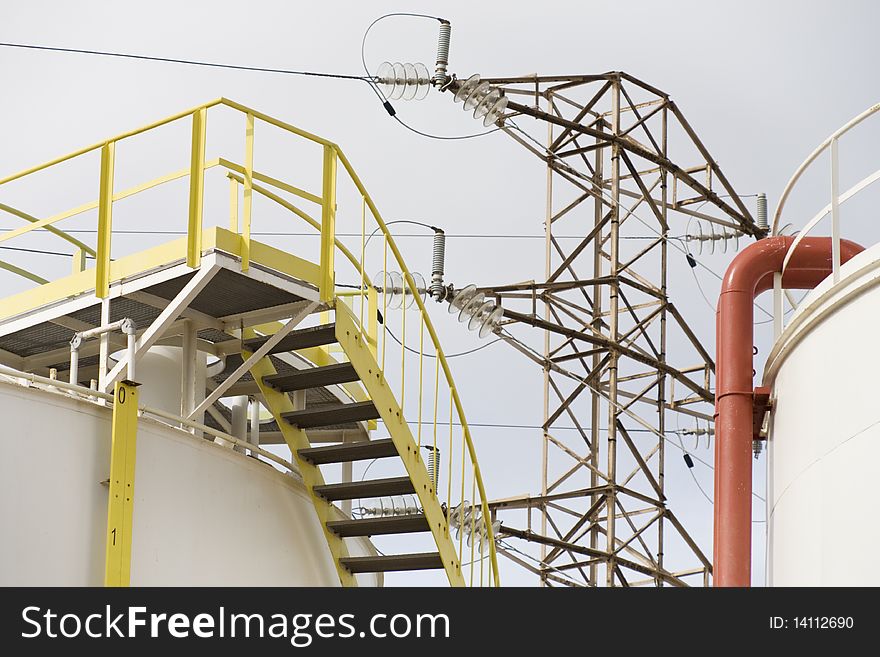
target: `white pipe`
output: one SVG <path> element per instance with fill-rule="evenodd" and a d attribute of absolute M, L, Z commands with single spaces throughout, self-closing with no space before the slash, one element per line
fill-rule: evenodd
<path fill-rule="evenodd" d="M 247 442 L 247 428 L 248 416 L 247 412 L 248 400 L 248 396 L 237 396 L 232 399 L 232 416 L 231 433 L 243 442 Z M 243 448 L 235 447 L 236 451 L 244 452 Z"/>
<path fill-rule="evenodd" d="M 0 373 L 13 378 L 21 379 L 35 384 L 39 384 L 70 391 L 109 401 L 113 401 L 113 395 L 101 392 L 73 384 L 40 376 L 32 373 L 23 372 L 0 364 Z"/>
<path fill-rule="evenodd" d="M 78 344 L 74 344 L 76 337 L 71 342 L 71 353 L 69 375 L 69 383 L 75 385 L 78 383 L 78 369 L 79 355 Z"/>
<path fill-rule="evenodd" d="M 127 370 L 128 380 L 132 382 L 136 381 L 136 369 L 135 365 L 136 349 L 136 336 L 133 331 L 127 334 Z"/>
<path fill-rule="evenodd" d="M 260 405 L 257 399 L 252 399 L 250 402 L 250 439 L 249 441 L 251 445 L 259 447 L 260 441 Z M 256 452 L 251 449 L 251 456 L 255 456 Z"/>
<path fill-rule="evenodd" d="M 69 383 L 78 384 L 79 348 L 84 340 L 100 337 L 102 341 L 101 352 L 106 351 L 104 342 L 109 342 L 105 336 L 114 331 L 119 330 L 127 336 L 127 357 L 128 377 L 129 381 L 135 381 L 135 362 L 136 324 L 131 318 L 124 318 L 115 322 L 105 323 L 98 327 L 75 333 L 70 342 L 71 348 Z M 104 315 L 104 308 L 102 304 L 102 315 Z"/>
<path fill-rule="evenodd" d="M 127 321 L 129 324 L 132 320 L 125 318 L 114 322 L 77 333 L 84 340 L 99 336 L 110 332 L 118 330 L 122 331 L 126 325 Z"/>

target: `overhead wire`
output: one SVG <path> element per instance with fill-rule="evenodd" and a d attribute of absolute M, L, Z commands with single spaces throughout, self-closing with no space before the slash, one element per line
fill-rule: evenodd
<path fill-rule="evenodd" d="M 617 408 L 621 413 L 625 414 L 640 424 L 651 433 L 671 445 L 683 450 L 683 445 L 678 445 L 667 437 L 664 433 L 648 425 L 627 407 L 613 401 L 602 391 L 598 389 L 590 383 L 587 377 L 583 377 L 556 364 L 553 370 L 581 384 L 603 399 L 610 405 Z M 509 332 L 503 331 L 506 338 L 515 342 L 523 349 L 530 352 L 539 359 L 543 361 L 543 355 L 539 353 L 530 346 L 514 337 Z M 694 455 L 690 455 L 697 461 L 714 470 L 714 466 Z M 753 493 L 754 496 L 763 501 L 763 497 Z"/>
<path fill-rule="evenodd" d="M 312 71 L 250 66 L 176 58 L 153 56 L 119 52 L 50 46 L 31 44 L 4 42 L 0 42 L 0 47 L 14 48 L 67 53 L 71 53 L 159 62 L 205 67 L 257 72 L 272 73 L 311 77 L 360 81 L 372 84 L 372 77 L 370 76 L 340 74 Z"/>

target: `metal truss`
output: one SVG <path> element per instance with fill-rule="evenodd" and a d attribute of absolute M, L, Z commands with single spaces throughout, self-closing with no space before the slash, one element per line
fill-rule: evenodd
<path fill-rule="evenodd" d="M 502 130 L 546 163 L 545 280 L 482 289 L 504 307 L 503 339 L 543 368 L 544 410 L 540 495 L 497 501 L 492 506 L 501 523 L 500 537 L 541 543 L 541 563 L 535 567 L 505 548 L 499 551 L 538 575 L 543 585 L 622 586 L 708 584 L 712 565 L 668 506 L 665 491 L 665 463 L 672 413 L 712 421 L 714 362 L 669 296 L 669 257 L 686 258 L 686 224 L 697 221 L 758 238 L 763 232 L 674 102 L 665 93 L 622 72 L 597 75 L 483 79 L 502 90 L 509 100 Z M 676 559 L 666 557 L 674 541 Z M 506 515 L 528 527 L 515 527 Z M 453 80 L 448 89 L 456 91 L 460 83 Z"/>

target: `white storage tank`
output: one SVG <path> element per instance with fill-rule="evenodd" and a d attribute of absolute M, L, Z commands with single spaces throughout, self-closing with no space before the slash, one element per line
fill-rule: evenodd
<path fill-rule="evenodd" d="M 871 567 L 880 544 L 880 501 L 876 492 L 880 469 L 880 342 L 877 338 L 880 321 L 880 244 L 854 257 L 842 267 L 840 281 L 836 286 L 830 277 L 806 295 L 771 352 L 765 368 L 764 383 L 772 388 L 773 408 L 769 420 L 767 517 L 768 521 L 767 584 L 774 586 L 880 586 L 880 573 Z"/>
<path fill-rule="evenodd" d="M 160 422 L 141 417 L 138 424 L 131 585 L 223 586 L 338 586 L 340 582 L 309 494 L 298 476 Z M 0 545 L 0 586 L 102 586 L 104 577 L 111 425 L 111 409 L 60 391 L 53 392 L 24 386 L 0 376 L 0 415 L 4 424 L 0 439 L 0 516 L 4 523 Z M 353 555 L 376 555 L 371 543 L 366 538 L 347 541 Z M 382 575 L 358 575 L 360 585 L 377 585 Z"/>

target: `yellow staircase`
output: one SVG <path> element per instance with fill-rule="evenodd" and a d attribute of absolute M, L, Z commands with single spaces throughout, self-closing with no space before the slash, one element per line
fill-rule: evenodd
<path fill-rule="evenodd" d="M 447 509 L 441 505 L 431 477 L 399 404 L 347 306 L 337 302 L 334 322 L 292 331 L 268 351 L 273 354 L 338 344 L 349 360 L 283 374 L 276 373 L 267 354 L 251 371 L 294 457 L 311 495 L 343 585 L 356 585 L 354 574 L 409 570 L 444 569 L 451 586 L 465 586 L 461 562 L 450 529 Z M 333 501 L 416 494 L 423 510 L 417 514 L 382 516 L 374 518 L 334 520 Z M 428 552 L 371 556 L 349 556 L 344 540 L 348 537 L 420 533 L 430 532 L 434 549 Z M 380 458 L 401 459 L 407 476 L 360 481 L 327 483 L 319 466 Z M 381 419 L 391 438 L 311 447 L 305 430 Z M 309 389 L 360 381 L 370 396 L 367 401 L 354 401 L 313 409 L 297 409 L 289 394 Z M 272 336 L 255 336 L 244 340 L 244 354 L 252 354 Z"/>
<path fill-rule="evenodd" d="M 166 307 L 137 334 L 138 349 L 145 350 L 174 330 L 180 311 L 221 330 L 242 335 L 242 372 L 249 369 L 290 450 L 312 498 L 342 584 L 357 585 L 356 574 L 402 570 L 443 569 L 451 586 L 500 584 L 489 509 L 473 442 L 450 368 L 418 287 L 376 206 L 345 154 L 337 144 L 223 97 L 1 179 L 0 192 L 35 174 L 67 177 L 66 163 L 99 156 L 98 199 L 42 218 L 0 202 L 0 210 L 26 223 L 0 236 L 1 243 L 44 229 L 65 242 L 73 261 L 73 273 L 60 278 L 56 272 L 37 272 L 0 260 L 0 267 L 38 285 L 6 301 L 4 317 L 13 318 L 48 304 L 94 297 L 108 309 L 111 297 L 122 295 L 121 284 L 163 269 L 184 268 L 192 278 L 173 294 L 174 317 Z M 187 308 L 221 263 L 257 287 L 264 273 L 295 287 L 302 303 L 329 316 L 321 325 L 291 331 L 253 357 L 284 325 L 259 323 L 288 317 L 278 307 L 298 313 L 299 304 L 266 300 L 267 319 L 257 312 L 245 322 L 236 310 L 209 315 Z M 117 144 L 177 122 L 190 122 L 189 166 L 123 190 L 114 187 Z M 123 254 L 114 239 L 113 204 L 140 200 L 142 216 L 155 216 L 153 189 L 187 178 L 189 190 L 186 207 L 159 206 L 162 215 L 186 219 L 185 239 Z M 261 197 L 260 221 L 273 210 L 320 237 L 318 253 L 294 253 L 251 239 L 257 217 L 254 197 Z M 254 135 L 266 133 L 278 145 L 291 138 L 301 143 L 274 163 L 280 170 L 320 170 L 320 190 L 283 181 L 254 166 Z M 226 113 L 243 119 L 241 162 L 208 153 L 209 115 Z M 350 555 L 345 538 L 411 533 L 426 538 L 425 549 L 406 554 Z M 321 468 L 370 459 L 397 459 L 406 476 L 360 481 L 326 481 Z M 351 518 L 343 512 L 350 500 L 413 494 L 420 501 L 417 514 Z M 220 183 L 229 187 L 229 229 L 205 225 L 205 200 Z M 360 441 L 312 446 L 308 433 L 358 423 Z M 66 221 L 96 210 L 96 244 L 86 244 L 57 226 Z M 306 408 L 303 390 L 340 386 L 352 395 L 348 402 Z M 277 373 L 273 361 L 286 352 L 295 352 L 315 365 L 309 369 Z M 442 454 L 442 479 L 437 468 L 429 475 L 423 453 Z M 365 439 L 380 420 L 389 438 Z M 340 242 L 339 234 L 360 235 L 359 244 Z M 376 288 L 367 273 L 378 272 L 383 282 Z M 341 360 L 330 357 L 330 349 L 340 349 Z M 312 243 L 302 240 L 295 245 L 304 250 Z M 396 280 L 393 291 L 388 289 L 389 276 Z M 391 334 L 390 321 L 400 322 Z"/>

